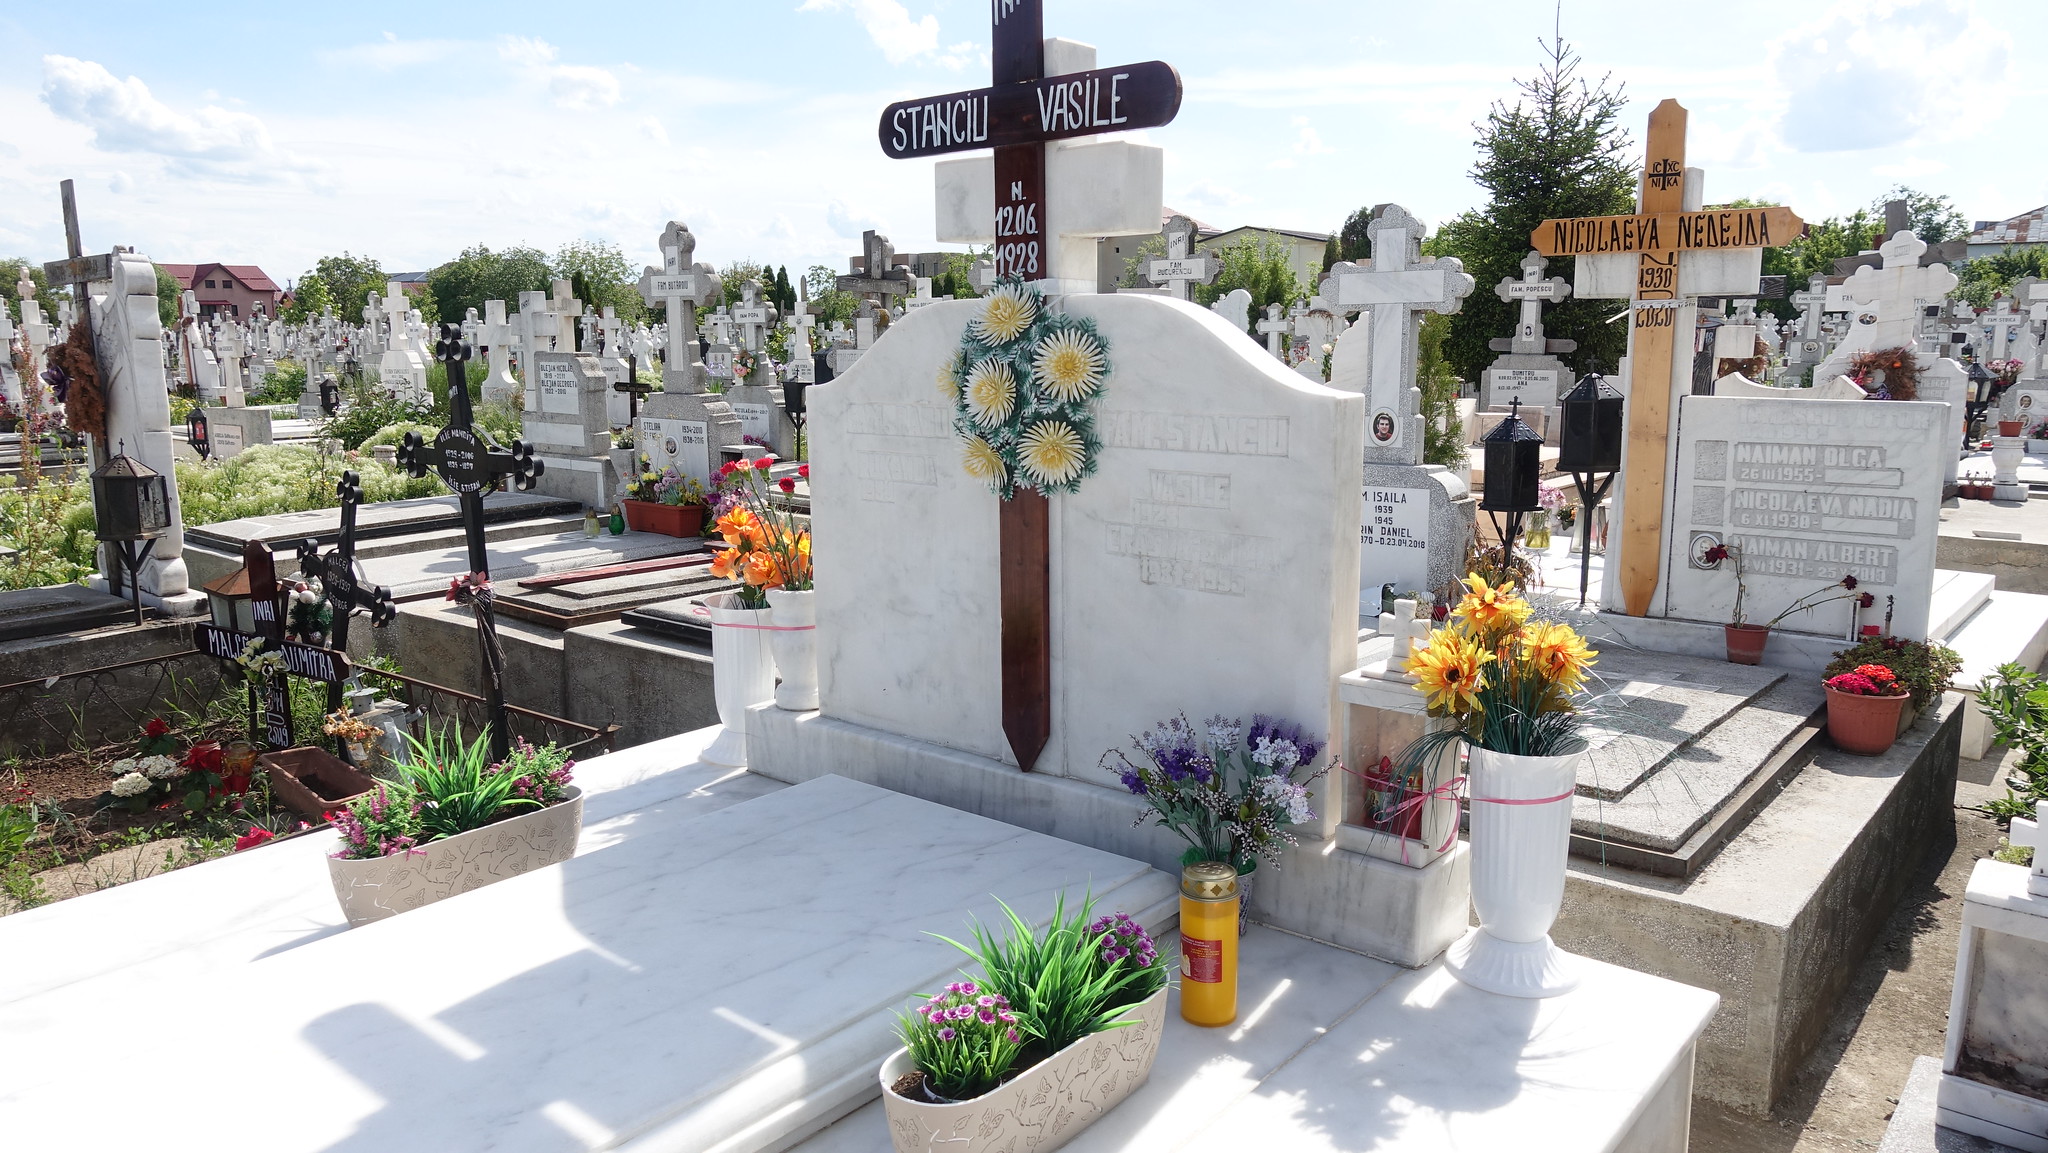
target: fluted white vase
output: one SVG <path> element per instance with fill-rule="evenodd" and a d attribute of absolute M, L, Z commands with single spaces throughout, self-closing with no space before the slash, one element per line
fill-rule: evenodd
<path fill-rule="evenodd" d="M 711 616 L 715 698 L 722 730 L 701 756 L 708 763 L 733 767 L 746 767 L 748 708 L 772 699 L 775 668 L 769 642 L 771 609 L 744 609 L 734 594 L 718 594 L 702 602 Z"/>
<path fill-rule="evenodd" d="M 1474 747 L 1469 756 L 1471 895 L 1480 923 L 1447 950 L 1446 965 L 1466 984 L 1494 993 L 1527 998 L 1549 997 L 1570 991 L 1580 980 L 1579 959 L 1557 947 L 1547 935 L 1562 906 L 1577 767 L 1584 750 L 1558 756 L 1517 756 Z"/>
<path fill-rule="evenodd" d="M 768 590 L 773 631 L 769 633 L 770 644 L 780 679 L 774 691 L 775 703 L 782 709 L 796 711 L 816 710 L 819 706 L 819 689 L 817 665 L 815 590 Z"/>

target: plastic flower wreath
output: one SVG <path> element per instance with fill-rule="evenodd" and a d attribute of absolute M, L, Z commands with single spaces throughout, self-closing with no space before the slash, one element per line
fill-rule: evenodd
<path fill-rule="evenodd" d="M 1093 405 L 1111 373 L 1107 344 L 1091 321 L 1049 312 L 1039 291 L 1017 280 L 999 284 L 968 322 L 957 353 L 938 374 L 938 383 L 955 403 L 955 430 L 960 438 L 963 469 L 1007 501 L 1021 485 L 1044 494 L 1071 493 L 1095 470 L 1101 445 L 1094 426 Z"/>

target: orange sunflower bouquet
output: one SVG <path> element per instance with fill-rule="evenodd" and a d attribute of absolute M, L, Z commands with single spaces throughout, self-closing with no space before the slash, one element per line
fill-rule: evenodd
<path fill-rule="evenodd" d="M 776 458 L 769 456 L 727 463 L 721 470 L 720 487 L 736 494 L 737 498 L 717 520 L 714 529 L 728 546 L 716 555 L 710 568 L 713 576 L 745 582 L 736 594 L 742 609 L 768 608 L 767 592 L 771 589 L 808 590 L 813 587 L 810 531 L 798 519 L 787 499 L 797 486 L 794 477 L 771 480 L 771 467 Z M 808 465 L 799 465 L 798 475 L 808 479 Z"/>
<path fill-rule="evenodd" d="M 1497 752 L 1526 756 L 1549 756 L 1568 751 L 1579 738 L 1579 699 L 1597 654 L 1570 625 L 1534 619 L 1533 607 L 1508 584 L 1490 586 L 1475 573 L 1465 579 L 1466 592 L 1444 626 L 1432 630 L 1426 646 L 1412 645 L 1406 668 L 1428 700 L 1429 715 L 1456 719 L 1454 727 L 1422 738 L 1436 747 L 1453 738 Z M 1434 754 L 1435 747 L 1414 752 Z"/>

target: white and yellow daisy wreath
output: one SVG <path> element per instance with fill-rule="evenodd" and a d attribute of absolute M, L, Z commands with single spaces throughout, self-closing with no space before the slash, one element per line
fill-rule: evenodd
<path fill-rule="evenodd" d="M 1101 446 L 1094 427 L 1093 408 L 1111 373 L 1107 344 L 1090 321 L 1048 312 L 1042 293 L 1018 280 L 996 286 L 967 325 L 957 354 L 939 372 L 939 386 L 956 402 L 955 428 L 963 443 L 963 468 L 1007 501 L 1021 485 L 1048 495 L 1075 492 L 1081 480 L 1094 472 Z"/>

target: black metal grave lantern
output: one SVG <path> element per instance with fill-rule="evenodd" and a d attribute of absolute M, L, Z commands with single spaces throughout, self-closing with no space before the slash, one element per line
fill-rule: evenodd
<path fill-rule="evenodd" d="M 1562 422 L 1558 468 L 1572 475 L 1580 502 L 1578 530 L 1581 534 L 1581 608 L 1586 602 L 1588 589 L 1591 533 L 1595 509 L 1606 495 L 1620 469 L 1625 426 L 1625 400 L 1599 373 L 1589 373 L 1561 400 Z"/>
<path fill-rule="evenodd" d="M 322 412 L 330 418 L 338 412 L 340 401 L 340 388 L 332 376 L 323 376 L 318 385 L 319 402 Z"/>
<path fill-rule="evenodd" d="M 187 419 L 188 443 L 202 461 L 209 459 L 211 454 L 210 424 L 203 405 L 193 408 Z"/>
<path fill-rule="evenodd" d="M 1519 419 L 1519 397 L 1511 405 L 1510 412 L 1482 440 L 1484 479 L 1480 508 L 1489 512 L 1506 556 L 1512 555 L 1515 540 L 1519 537 L 1526 514 L 1540 510 L 1539 495 L 1542 437 Z"/>
<path fill-rule="evenodd" d="M 810 383 L 799 380 L 788 380 L 783 385 L 783 406 L 795 430 L 801 434 L 807 415 L 807 390 Z"/>
<path fill-rule="evenodd" d="M 127 579 L 138 625 L 142 623 L 138 572 L 154 541 L 172 526 L 167 478 L 142 462 L 125 454 L 125 444 L 120 444 L 115 455 L 90 475 L 98 540 L 113 545 Z M 120 572 L 110 572 L 115 584 L 113 591 L 118 595 Z"/>

